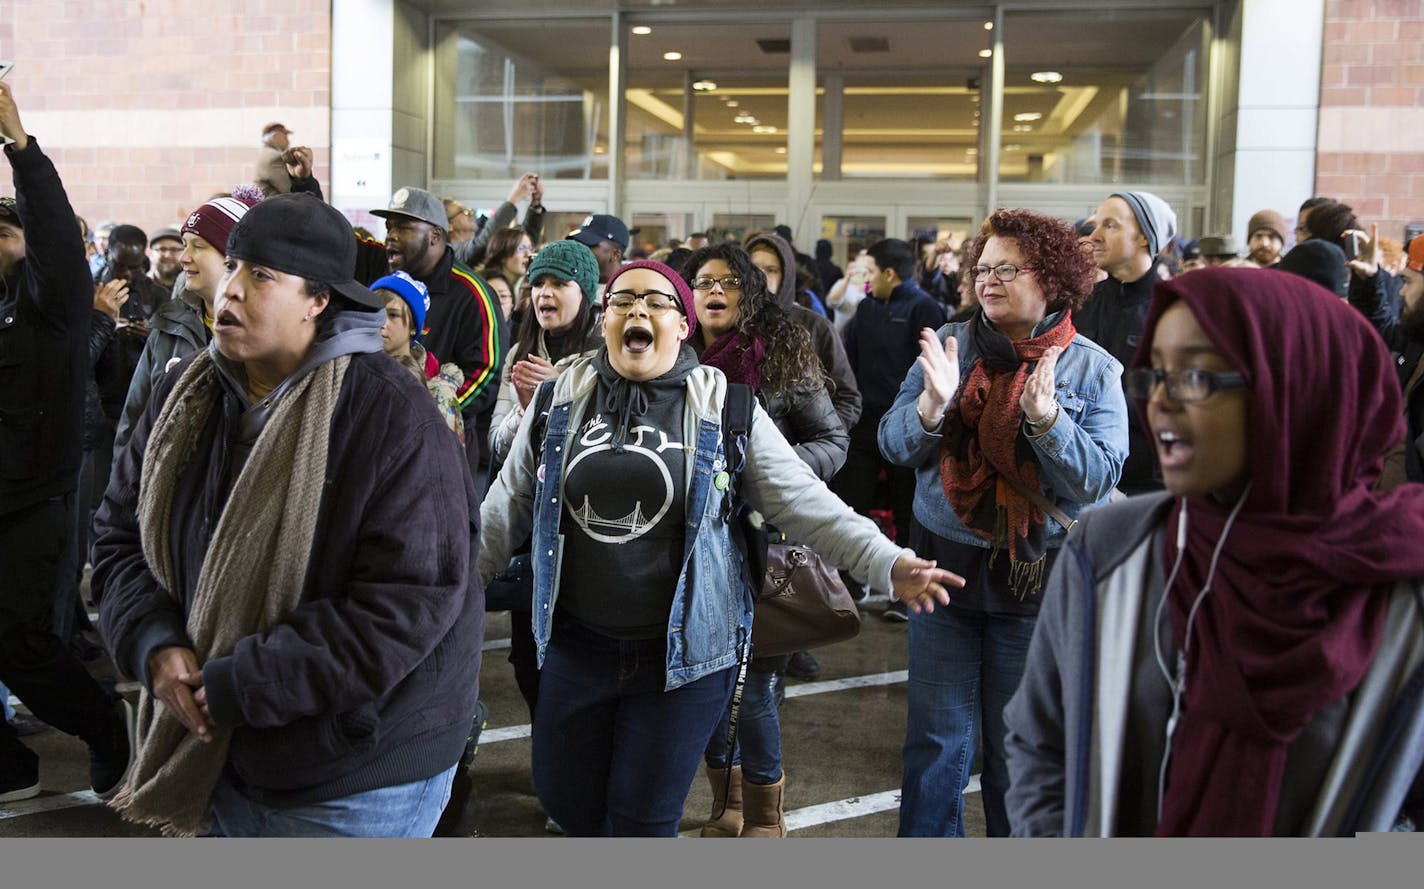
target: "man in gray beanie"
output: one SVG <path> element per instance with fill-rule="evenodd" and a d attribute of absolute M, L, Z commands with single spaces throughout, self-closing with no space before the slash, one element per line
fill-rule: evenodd
<path fill-rule="evenodd" d="M 1074 314 L 1073 321 L 1079 332 L 1112 353 L 1125 367 L 1129 367 L 1144 326 L 1154 286 L 1159 279 L 1155 259 L 1158 252 L 1176 235 L 1176 215 L 1169 205 L 1156 195 L 1146 192 L 1116 192 L 1100 204 L 1093 216 L 1095 227 L 1088 239 L 1095 264 L 1109 276 L 1097 284 L 1085 306 Z M 1135 415 L 1129 424 L 1129 452 L 1118 488 L 1125 494 L 1135 494 L 1162 488 L 1154 446 L 1143 422 Z M 1137 406 L 1129 401 L 1129 411 L 1136 414 Z"/>

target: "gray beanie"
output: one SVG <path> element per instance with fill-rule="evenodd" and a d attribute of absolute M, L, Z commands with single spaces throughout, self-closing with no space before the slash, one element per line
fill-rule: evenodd
<path fill-rule="evenodd" d="M 598 259 L 588 247 L 577 241 L 564 239 L 546 244 L 537 251 L 526 272 L 526 280 L 533 284 L 543 275 L 551 275 L 560 281 L 572 281 L 578 284 L 586 299 L 593 303 L 596 299 L 599 273 Z"/>
<path fill-rule="evenodd" d="M 1130 208 L 1141 232 L 1146 239 L 1149 253 L 1154 256 L 1177 234 L 1177 221 L 1175 213 L 1167 203 L 1154 194 L 1147 192 L 1118 192 L 1110 196 L 1123 199 Z"/>

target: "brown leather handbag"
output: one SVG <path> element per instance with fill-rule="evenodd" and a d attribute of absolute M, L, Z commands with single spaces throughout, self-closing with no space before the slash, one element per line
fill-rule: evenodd
<path fill-rule="evenodd" d="M 851 639 L 860 632 L 860 612 L 837 572 L 806 546 L 773 541 L 768 547 L 767 567 L 760 598 L 755 601 L 752 635 L 752 656 L 765 657 L 788 654 Z"/>

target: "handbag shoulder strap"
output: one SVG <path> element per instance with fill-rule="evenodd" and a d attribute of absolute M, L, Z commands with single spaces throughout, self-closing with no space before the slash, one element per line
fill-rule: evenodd
<path fill-rule="evenodd" d="M 1013 475 L 1001 472 L 1001 477 L 1045 514 L 1051 517 L 1061 525 L 1066 531 L 1071 529 L 1077 523 L 1076 519 L 1069 518 L 1062 510 L 1040 492 L 1029 488 Z"/>

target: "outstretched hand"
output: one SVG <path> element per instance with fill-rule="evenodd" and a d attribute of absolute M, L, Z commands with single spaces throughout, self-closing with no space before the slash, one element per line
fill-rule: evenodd
<path fill-rule="evenodd" d="M 949 605 L 950 597 L 946 586 L 962 588 L 966 582 L 961 576 L 937 567 L 936 562 L 920 558 L 912 553 L 906 552 L 898 557 L 892 569 L 892 596 L 906 603 L 909 609 L 917 613 L 932 613 L 936 604 Z"/>
<path fill-rule="evenodd" d="M 935 332 L 929 328 L 922 328 L 919 341 L 921 353 L 917 361 L 923 375 L 923 388 L 916 405 L 922 426 L 928 431 L 938 430 L 949 404 L 959 387 L 960 373 L 957 342 L 951 334 L 941 343 Z"/>
<path fill-rule="evenodd" d="M 1055 398 L 1055 370 L 1057 361 L 1064 351 L 1059 345 L 1048 348 L 1038 362 L 1034 372 L 1027 377 L 1020 401 L 1020 406 L 1028 422 L 1032 425 L 1036 425 L 1045 420 L 1053 409 Z"/>
<path fill-rule="evenodd" d="M 284 155 L 284 161 L 290 177 L 294 180 L 305 180 L 311 176 L 313 167 L 313 153 L 309 147 L 302 146 L 290 148 Z"/>

